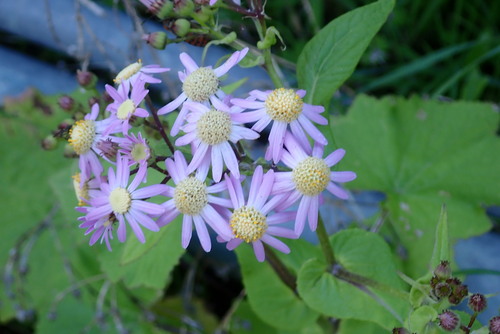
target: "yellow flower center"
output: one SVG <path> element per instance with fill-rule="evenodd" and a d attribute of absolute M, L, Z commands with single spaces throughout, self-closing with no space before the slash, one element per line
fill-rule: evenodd
<path fill-rule="evenodd" d="M 320 194 L 327 186 L 330 180 L 330 171 L 326 163 L 321 159 L 313 157 L 308 157 L 299 163 L 293 170 L 292 175 L 292 179 L 295 184 L 298 191 L 304 195 L 313 196 Z"/>
<path fill-rule="evenodd" d="M 206 113 L 201 116 L 197 123 L 197 130 L 198 138 L 203 142 L 210 145 L 215 145 L 223 142 L 228 140 L 230 136 L 232 127 L 231 119 L 229 114 L 225 112 L 213 109 Z"/>
<path fill-rule="evenodd" d="M 174 198 L 175 204 L 177 208 L 182 214 L 193 215 L 198 215 L 202 210 L 208 202 L 208 197 L 206 187 L 204 183 L 196 178 L 191 176 L 183 180 L 177 184 L 174 194 Z"/>
<path fill-rule="evenodd" d="M 69 142 L 73 147 L 74 151 L 79 155 L 87 153 L 91 148 L 94 141 L 96 135 L 96 131 L 95 122 L 92 120 L 78 120 L 73 126 L 70 130 L 70 137 Z"/>
<path fill-rule="evenodd" d="M 266 217 L 260 212 L 253 207 L 244 206 L 238 209 L 235 209 L 230 219 L 230 226 L 232 230 L 235 237 L 243 240 L 248 243 L 253 242 L 259 239 L 263 236 L 266 231 L 268 226 L 266 221 Z"/>
<path fill-rule="evenodd" d="M 134 144 L 131 151 L 131 155 L 133 159 L 135 162 L 139 162 L 145 160 L 150 157 L 149 156 L 149 148 L 145 145 L 141 143 L 138 143 Z"/>
<path fill-rule="evenodd" d="M 118 119 L 123 120 L 125 120 L 129 118 L 131 114 L 135 113 L 136 107 L 134 103 L 131 99 L 128 99 L 123 102 L 122 102 L 118 108 L 117 113 L 116 115 Z"/>
<path fill-rule="evenodd" d="M 142 62 L 139 58 L 138 62 L 129 65 L 120 71 L 113 81 L 117 84 L 121 84 L 121 82 L 128 79 L 141 70 L 142 66 Z"/>
<path fill-rule="evenodd" d="M 289 123 L 297 119 L 300 115 L 302 111 L 303 107 L 303 102 L 301 98 L 297 95 L 293 89 L 278 88 L 272 91 L 267 97 L 265 101 L 266 110 L 268 115 L 274 120 L 279 121 L 283 121 Z"/>
<path fill-rule="evenodd" d="M 131 195 L 126 189 L 119 187 L 117 188 L 116 188 L 110 193 L 109 197 L 109 201 L 113 211 L 119 214 L 123 214 L 127 213 L 131 205 Z"/>
<path fill-rule="evenodd" d="M 85 199 L 88 200 L 89 198 L 88 189 L 89 191 L 88 181 L 84 182 L 83 186 L 81 187 L 80 185 L 81 177 L 80 173 L 78 173 L 72 176 L 73 180 L 73 183 L 75 194 L 78 200 L 78 205 L 81 206 L 85 204 L 85 202 L 81 199 Z"/>
<path fill-rule="evenodd" d="M 216 93 L 219 88 L 219 80 L 216 75 L 214 71 L 210 68 L 206 67 L 201 67 L 189 74 L 185 79 L 183 86 L 183 90 L 189 99 L 196 102 L 203 102 L 208 100 L 210 96 Z"/>

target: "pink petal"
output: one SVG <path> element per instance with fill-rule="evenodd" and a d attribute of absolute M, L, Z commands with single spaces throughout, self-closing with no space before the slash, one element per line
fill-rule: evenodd
<path fill-rule="evenodd" d="M 324 160 L 328 167 L 331 167 L 336 164 L 344 157 L 345 153 L 346 153 L 344 149 L 337 149 L 325 158 Z"/>
<path fill-rule="evenodd" d="M 211 242 L 209 234 L 205 224 L 201 217 L 197 215 L 198 216 L 193 216 L 193 218 L 198 237 L 199 240 L 202 247 L 205 251 L 205 252 L 209 252 L 211 249 Z"/>

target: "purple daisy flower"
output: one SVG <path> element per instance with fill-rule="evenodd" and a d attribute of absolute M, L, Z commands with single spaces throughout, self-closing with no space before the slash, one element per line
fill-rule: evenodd
<path fill-rule="evenodd" d="M 160 194 L 166 191 L 166 185 L 158 184 L 137 189 L 144 178 L 146 171 L 145 169 L 139 170 L 129 185 L 129 177 L 130 175 L 128 158 L 124 156 L 118 156 L 116 166 L 116 174 L 113 168 L 109 168 L 108 177 L 108 181 L 100 183 L 100 190 L 89 190 L 90 199 L 88 202 L 87 213 L 84 218 L 85 222 L 82 226 L 85 227 L 94 223 L 93 229 L 96 230 L 102 228 L 103 234 L 107 227 L 108 234 L 111 228 L 107 221 L 118 221 L 117 235 L 120 242 L 126 241 L 126 221 L 130 225 L 137 238 L 142 244 L 146 241 L 140 225 L 152 231 L 159 232 L 159 225 L 151 218 L 162 215 L 165 210 L 160 204 L 151 203 L 144 200 Z"/>
<path fill-rule="evenodd" d="M 92 233 L 89 243 L 90 246 L 94 245 L 99 239 L 101 244 L 105 242 L 107 247 L 110 252 L 112 249 L 110 242 L 113 238 L 113 231 L 116 224 L 116 219 L 112 213 L 110 215 L 102 217 L 96 221 L 85 221 L 85 217 L 81 217 L 84 222 L 78 226 L 81 228 L 86 228 L 85 235 Z M 84 213 L 88 213 L 89 209 L 88 207 L 78 210 Z"/>
<path fill-rule="evenodd" d="M 180 53 L 180 59 L 186 70 L 185 72 L 179 72 L 179 78 L 183 84 L 182 92 L 177 98 L 158 110 L 159 115 L 165 114 L 173 111 L 186 101 L 190 101 L 206 103 L 216 97 L 223 99 L 225 95 L 220 88 L 219 78 L 225 74 L 245 57 L 248 51 L 248 47 L 242 50 L 234 52 L 228 60 L 216 69 L 212 69 L 212 67 L 199 67 L 191 57 L 186 53 Z M 182 117 L 186 115 L 181 112 L 178 117 Z"/>
<path fill-rule="evenodd" d="M 231 102 L 236 105 L 246 109 L 255 109 L 251 112 L 245 113 L 247 122 L 256 122 L 251 129 L 261 132 L 269 123 L 273 122 L 269 137 L 269 146 L 264 157 L 276 163 L 280 161 L 283 150 L 283 142 L 288 125 L 304 150 L 310 152 L 310 145 L 306 133 L 317 142 L 323 145 L 327 145 L 327 141 L 323 134 L 313 125 L 312 121 L 325 126 L 328 122 L 326 118 L 320 115 L 325 109 L 321 106 L 317 106 L 304 103 L 302 99 L 306 93 L 304 90 L 297 90 L 296 92 L 292 89 L 279 88 L 274 90 L 264 92 L 256 90 L 250 92 L 250 97 L 246 99 L 232 99 Z"/>
<path fill-rule="evenodd" d="M 293 170 L 289 172 L 277 172 L 275 184 L 273 190 L 273 194 L 283 194 L 284 201 L 279 205 L 279 209 L 285 208 L 291 205 L 295 202 L 300 199 L 295 225 L 295 233 L 299 235 L 303 232 L 306 219 L 309 221 L 309 227 L 314 232 L 317 226 L 319 206 L 321 199 L 321 194 L 325 189 L 334 195 L 342 199 L 346 199 L 350 196 L 346 191 L 334 182 L 341 183 L 352 181 L 356 178 L 356 174 L 351 171 L 330 171 L 330 168 L 338 163 L 343 157 L 346 151 L 342 149 L 337 149 L 323 160 L 324 146 L 315 144 L 311 156 L 304 151 L 291 134 L 287 132 L 285 139 L 285 145 L 287 150 L 283 153 L 282 160 L 284 164 Z"/>
<path fill-rule="evenodd" d="M 120 125 L 125 136 L 128 132 L 130 119 L 132 116 L 145 118 L 149 116 L 148 111 L 138 106 L 141 105 L 140 104 L 149 92 L 150 91 L 144 88 L 144 81 L 139 79 L 134 81 L 134 82 L 131 88 L 130 85 L 121 85 L 116 89 L 110 85 L 106 85 L 105 88 L 108 93 L 114 100 L 114 102 L 108 105 L 106 110 L 111 111 L 110 122 L 108 129 L 112 129 Z"/>
<path fill-rule="evenodd" d="M 217 183 L 222 179 L 223 162 L 235 177 L 239 177 L 239 165 L 235 154 L 229 142 L 235 143 L 242 139 L 253 140 L 259 137 L 258 133 L 243 126 L 238 120 L 245 118 L 241 112 L 241 108 L 230 108 L 217 98 L 211 99 L 215 108 L 210 108 L 202 104 L 193 102 L 186 102 L 184 108 L 190 111 L 186 119 L 188 123 L 181 128 L 186 134 L 176 140 L 175 145 L 180 146 L 191 144 L 194 149 L 193 159 L 188 167 L 187 174 L 193 172 L 203 164 L 212 164 L 212 177 Z M 207 165 L 202 168 L 208 168 Z"/>
<path fill-rule="evenodd" d="M 87 114 L 84 119 L 76 122 L 70 130 L 70 137 L 68 141 L 75 151 L 79 156 L 79 167 L 81 172 L 80 181 L 81 187 L 90 178 L 92 174 L 98 177 L 102 173 L 103 168 L 99 160 L 98 155 L 104 155 L 98 142 L 105 141 L 115 142 L 117 138 L 103 134 L 107 130 L 108 134 L 120 131 L 120 128 L 109 128 L 110 123 L 109 119 L 100 121 L 96 121 L 99 113 L 99 108 L 98 104 L 94 104 L 91 109 L 91 113 Z"/>
<path fill-rule="evenodd" d="M 150 74 L 161 73 L 171 70 L 168 68 L 164 68 L 154 64 L 150 65 L 143 66 L 141 61 L 139 58 L 138 62 L 129 65 L 119 72 L 113 81 L 118 85 L 129 86 L 125 84 L 128 83 L 133 86 L 136 80 L 140 80 L 144 83 L 151 83 L 153 84 L 162 82 L 161 80 L 154 77 Z"/>
<path fill-rule="evenodd" d="M 94 189 L 99 189 L 103 177 L 98 177 L 84 180 L 82 185 L 81 174 L 77 173 L 72 176 L 75 194 L 79 202 L 77 205 L 82 206 L 90 199 L 89 194 L 89 190 Z"/>
<path fill-rule="evenodd" d="M 141 133 L 139 132 L 137 136 L 132 133 L 129 135 L 125 135 L 124 140 L 120 144 L 120 148 L 118 152 L 125 155 L 129 160 L 129 164 L 132 165 L 136 163 L 139 164 L 139 168 L 147 168 L 147 164 L 148 160 L 151 156 L 151 151 L 149 146 L 147 140 L 143 138 Z"/>
<path fill-rule="evenodd" d="M 287 245 L 274 236 L 296 239 L 298 236 L 291 230 L 274 225 L 290 221 L 295 217 L 295 212 L 280 212 L 267 216 L 282 200 L 282 198 L 275 196 L 268 201 L 274 182 L 274 170 L 269 170 L 264 176 L 262 166 L 258 166 L 255 171 L 251 183 L 247 202 L 245 202 L 242 186 L 239 178 L 225 176 L 229 192 L 230 197 L 234 207 L 233 213 L 230 218 L 230 226 L 233 232 L 234 238 L 227 243 L 227 249 L 232 250 L 244 242 L 248 243 L 252 243 L 254 252 L 258 261 L 261 262 L 265 260 L 264 242 L 269 245 L 284 253 L 288 254 L 291 251 Z"/>
<path fill-rule="evenodd" d="M 231 207 L 231 202 L 227 199 L 217 197 L 211 194 L 222 192 L 227 189 L 226 182 L 222 182 L 206 187 L 205 180 L 207 175 L 208 169 L 199 169 L 194 176 L 190 175 L 187 171 L 187 163 L 183 155 L 179 150 L 174 153 L 174 159 L 165 159 L 166 167 L 173 180 L 175 187 L 168 186 L 164 194 L 172 199 L 164 203 L 165 213 L 158 220 L 158 225 L 163 226 L 169 223 L 180 214 L 183 213 L 182 232 L 182 245 L 185 249 L 189 245 L 192 235 L 192 226 L 194 222 L 198 237 L 203 248 L 208 253 L 211 248 L 211 240 L 206 225 L 207 224 L 224 240 L 229 240 L 232 236 L 231 231 L 227 223 L 214 208 L 214 205 L 225 207 Z"/>

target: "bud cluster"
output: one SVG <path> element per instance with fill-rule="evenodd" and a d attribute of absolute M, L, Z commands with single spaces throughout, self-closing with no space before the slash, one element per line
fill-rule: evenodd
<path fill-rule="evenodd" d="M 451 276 L 451 269 L 449 261 L 442 261 L 437 267 L 434 272 L 434 276 L 431 278 L 430 284 L 432 289 L 431 291 L 432 295 L 436 300 L 440 300 L 446 297 L 451 304 L 458 305 L 468 294 L 468 289 L 466 285 L 462 284 L 461 280 L 457 278 Z"/>

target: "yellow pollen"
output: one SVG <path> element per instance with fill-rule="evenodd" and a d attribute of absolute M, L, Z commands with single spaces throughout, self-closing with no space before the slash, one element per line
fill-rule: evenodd
<path fill-rule="evenodd" d="M 289 123 L 295 120 L 299 117 L 302 112 L 303 106 L 303 102 L 301 98 L 297 95 L 293 89 L 279 88 L 272 91 L 267 97 L 265 103 L 267 113 L 273 120 L 286 122 Z"/>
<path fill-rule="evenodd" d="M 216 93 L 219 88 L 219 80 L 216 75 L 214 71 L 210 68 L 206 67 L 201 67 L 189 74 L 185 79 L 183 86 L 183 90 L 187 97 L 193 101 L 198 102 L 203 102 L 208 100 L 210 96 Z"/>
<path fill-rule="evenodd" d="M 88 200 L 89 198 L 88 189 L 89 191 L 88 181 L 84 182 L 83 186 L 81 187 L 80 185 L 81 177 L 80 173 L 78 173 L 72 176 L 73 180 L 73 184 L 75 193 L 78 200 L 78 205 L 81 206 L 85 204 L 85 202 L 81 199 L 85 199 Z"/>
<path fill-rule="evenodd" d="M 235 209 L 230 219 L 230 226 L 232 230 L 235 237 L 243 240 L 248 243 L 258 240 L 263 236 L 266 231 L 268 227 L 266 217 L 260 212 L 253 207 L 244 206 L 238 209 Z"/>
<path fill-rule="evenodd" d="M 149 148 L 143 144 L 141 143 L 137 143 L 135 144 L 134 144 L 131 151 L 131 155 L 132 157 L 135 162 L 139 162 L 149 158 Z"/>
<path fill-rule="evenodd" d="M 75 152 L 80 155 L 88 152 L 91 148 L 95 138 L 96 134 L 95 122 L 92 120 L 78 120 L 73 126 L 70 130 L 70 137 L 68 141 L 73 147 Z"/>
<path fill-rule="evenodd" d="M 141 70 L 142 66 L 142 62 L 139 58 L 138 62 L 129 65 L 120 71 L 113 81 L 117 84 L 121 84 L 122 81 L 128 79 Z"/>
<path fill-rule="evenodd" d="M 293 170 L 292 175 L 292 179 L 295 184 L 298 191 L 304 195 L 313 196 L 320 194 L 327 186 L 330 180 L 330 171 L 326 163 L 321 159 L 313 157 L 308 157 L 299 163 Z"/>
<path fill-rule="evenodd" d="M 117 188 L 116 188 L 110 193 L 109 197 L 109 201 L 113 211 L 119 214 L 123 214 L 127 213 L 130 208 L 131 204 L 131 195 L 126 189 L 119 187 Z"/>
<path fill-rule="evenodd" d="M 123 102 L 122 102 L 118 108 L 117 113 L 116 115 L 118 119 L 123 120 L 125 120 L 129 118 L 131 114 L 135 113 L 136 107 L 134 103 L 131 99 L 128 99 Z"/>
<path fill-rule="evenodd" d="M 203 142 L 209 145 L 215 145 L 223 142 L 228 140 L 230 136 L 232 127 L 231 119 L 229 114 L 225 112 L 213 109 L 206 113 L 201 116 L 197 123 L 197 134 L 199 139 Z"/>
<path fill-rule="evenodd" d="M 196 178 L 191 176 L 183 180 L 177 184 L 174 194 L 174 198 L 175 204 L 177 208 L 182 214 L 193 215 L 198 215 L 202 210 L 208 202 L 208 197 L 206 187 L 204 183 Z"/>

